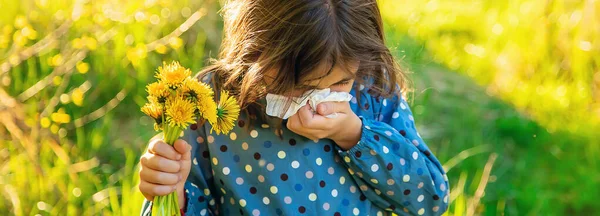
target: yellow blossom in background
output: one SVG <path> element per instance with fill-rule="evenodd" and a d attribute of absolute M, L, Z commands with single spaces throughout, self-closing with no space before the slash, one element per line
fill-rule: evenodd
<path fill-rule="evenodd" d="M 32 27 L 28 25 L 29 26 L 25 26 L 21 31 L 21 32 L 23 36 L 28 38 L 29 40 L 33 40 L 37 38 L 37 31 L 35 31 Z"/>
<path fill-rule="evenodd" d="M 172 88 L 175 87 L 179 86 L 185 79 L 191 75 L 191 71 L 190 70 L 183 67 L 177 62 L 172 62 L 171 64 L 167 64 L 163 62 L 163 66 L 158 68 L 158 73 L 157 71 L 156 77 L 167 85 Z"/>
<path fill-rule="evenodd" d="M 82 41 L 86 46 L 89 50 L 93 50 L 97 49 L 97 41 L 96 39 L 92 37 L 84 36 L 83 38 L 82 36 Z"/>
<path fill-rule="evenodd" d="M 71 41 L 73 48 L 78 49 L 79 49 L 83 48 L 84 44 L 81 38 L 75 38 L 72 42 Z"/>
<path fill-rule="evenodd" d="M 52 113 L 50 117 L 54 122 L 61 124 L 69 123 L 71 119 L 69 115 L 64 113 L 56 112 L 58 113 Z"/>
<path fill-rule="evenodd" d="M 89 68 L 89 64 L 84 62 L 79 62 L 76 64 L 76 68 L 79 73 L 84 74 L 88 72 Z"/>
<path fill-rule="evenodd" d="M 50 119 L 47 117 L 43 117 L 42 119 L 41 117 L 40 124 L 43 128 L 47 128 L 50 127 L 51 123 Z"/>
<path fill-rule="evenodd" d="M 12 65 L 18 65 L 20 63 L 20 59 L 18 55 L 15 54 L 11 55 L 8 59 L 9 63 Z"/>
<path fill-rule="evenodd" d="M 167 47 L 165 45 L 159 44 L 155 49 L 156 52 L 160 54 L 165 54 L 167 51 Z"/>
<path fill-rule="evenodd" d="M 126 55 L 129 61 L 130 61 L 135 65 L 139 64 L 141 59 L 143 59 L 147 57 L 147 49 L 146 45 L 142 44 L 138 44 L 133 48 L 129 50 L 128 50 Z"/>
<path fill-rule="evenodd" d="M 4 35 L 0 35 L 0 49 L 3 49 L 7 47 L 9 42 L 10 41 L 8 37 Z"/>
<path fill-rule="evenodd" d="M 169 125 L 173 127 L 186 128 L 190 124 L 195 123 L 195 117 L 194 113 L 195 109 L 195 105 L 191 102 L 187 100 L 178 97 L 174 99 L 167 101 L 168 106 L 166 106 L 166 118 Z"/>
<path fill-rule="evenodd" d="M 11 33 L 13 30 L 13 28 L 11 26 L 7 25 L 5 26 L 4 26 L 2 30 L 3 32 L 3 34 L 7 35 Z"/>
<path fill-rule="evenodd" d="M 57 134 L 60 128 L 57 124 L 52 124 L 50 128 L 50 129 L 53 134 Z"/>
<path fill-rule="evenodd" d="M 55 76 L 53 79 L 53 84 L 57 86 L 61 84 L 62 82 L 62 77 L 60 76 Z"/>
<path fill-rule="evenodd" d="M 84 93 L 81 89 L 77 88 L 72 92 L 71 97 L 71 99 L 75 105 L 80 106 L 82 106 L 83 105 Z"/>
<path fill-rule="evenodd" d="M 217 120 L 216 125 L 215 123 L 210 131 L 214 130 L 217 134 L 224 133 L 228 133 L 234 127 L 234 123 L 239 115 L 240 109 L 239 105 L 234 97 L 229 95 L 228 91 L 221 91 L 219 103 L 217 109 Z"/>
<path fill-rule="evenodd" d="M 169 44 L 173 49 L 177 49 L 183 45 L 183 41 L 182 39 L 177 37 L 174 37 L 169 39 Z"/>
<path fill-rule="evenodd" d="M 27 18 L 22 15 L 20 15 L 15 18 L 15 24 L 14 22 L 15 27 L 20 29 L 21 28 L 25 27 L 28 23 Z"/>
<path fill-rule="evenodd" d="M 93 15 L 93 21 L 101 26 L 106 26 L 110 24 L 109 19 L 106 17 L 101 13 L 97 13 Z"/>
<path fill-rule="evenodd" d="M 14 44 L 20 47 L 25 46 L 28 40 L 27 39 L 27 38 L 22 35 L 21 31 L 15 31 L 13 35 L 13 38 Z"/>
<path fill-rule="evenodd" d="M 60 53 L 59 53 L 48 59 L 48 64 L 52 66 L 58 66 L 64 63 L 64 59 Z"/>

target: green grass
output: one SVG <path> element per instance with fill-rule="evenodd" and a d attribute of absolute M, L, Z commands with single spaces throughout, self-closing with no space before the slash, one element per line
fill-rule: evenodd
<path fill-rule="evenodd" d="M 414 102 L 417 118 L 430 144 L 437 147 L 436 154 L 443 162 L 464 150 L 478 146 L 487 146 L 499 157 L 492 173 L 496 182 L 490 183 L 482 200 L 483 205 L 479 210 L 482 214 L 537 215 L 587 215 L 600 211 L 594 194 L 598 194 L 598 152 L 599 111 L 598 96 L 600 58 L 596 55 L 598 48 L 598 30 L 583 26 L 600 24 L 599 4 L 591 2 L 537 1 L 490 2 L 485 1 L 383 1 L 389 43 L 414 72 L 416 87 Z M 455 187 L 465 175 L 466 186 L 457 189 L 472 197 L 478 182 L 488 154 L 484 153 L 465 160 L 450 171 L 449 177 Z M 460 204 L 455 202 L 452 209 L 456 209 Z"/>
<path fill-rule="evenodd" d="M 450 215 L 591 215 L 600 212 L 595 196 L 599 194 L 598 152 L 600 60 L 598 56 L 598 29 L 585 27 L 600 25 L 597 2 L 523 0 L 507 2 L 471 1 L 410 1 L 382 1 L 389 45 L 410 70 L 415 89 L 411 95 L 412 107 L 420 132 L 443 164 L 448 168 L 452 189 Z M 138 215 L 143 198 L 137 190 L 137 163 L 149 137 L 153 135 L 151 121 L 138 111 L 145 99 L 144 86 L 151 80 L 153 71 L 164 60 L 176 60 L 195 71 L 203 67 L 207 56 L 215 56 L 220 39 L 221 21 L 215 13 L 219 7 L 216 1 L 89 1 L 80 7 L 73 1 L 25 1 L 20 4 L 4 0 L 0 0 L 3 12 L 0 16 L 0 193 L 0 215 Z M 205 15 L 179 35 L 173 35 L 182 23 L 193 18 L 196 11 Z M 81 10 L 81 17 L 71 22 L 72 12 Z M 42 39 L 56 32 L 53 40 Z M 26 48 L 35 48 L 30 56 Z"/>
<path fill-rule="evenodd" d="M 572 168 L 573 163 L 587 165 L 588 161 L 576 155 L 565 154 L 561 148 L 575 141 L 585 141 L 566 133 L 549 133 L 542 127 L 506 103 L 484 93 L 483 88 L 467 78 L 459 75 L 448 73 L 445 69 L 430 66 L 423 68 L 415 68 L 415 78 L 417 87 L 413 107 L 422 135 L 434 150 L 439 159 L 448 165 L 451 158 L 456 157 L 461 158 L 449 172 L 453 194 L 464 193 L 465 198 L 472 198 L 480 181 L 483 168 L 492 152 L 498 155 L 479 211 L 488 215 L 498 215 L 502 213 L 510 215 L 522 215 L 526 214 L 543 215 L 560 214 L 567 212 L 579 214 L 597 212 L 592 196 L 584 196 L 586 190 L 592 191 L 597 189 L 592 180 L 583 181 L 576 185 L 576 181 L 594 177 L 595 173 L 582 169 L 587 172 L 576 174 Z M 568 199 L 564 197 L 574 190 L 579 190 L 582 195 Z M 462 151 L 479 153 L 467 158 L 459 157 Z M 466 206 L 466 203 L 454 202 L 450 212 L 454 212 L 461 205 Z M 561 161 L 570 163 L 562 165 Z M 465 181 L 464 187 L 460 182 Z"/>
<path fill-rule="evenodd" d="M 219 6 L 215 2 L 191 1 L 146 1 L 94 1 L 83 4 L 81 17 L 74 19 L 71 12 L 78 10 L 75 1 L 52 2 L 40 1 L 26 1 L 19 5 L 9 1 L 0 1 L 4 12 L 0 17 L 0 72 L 1 90 L 0 113 L 6 116 L 0 124 L 0 192 L 4 198 L 0 203 L 0 215 L 138 215 L 143 199 L 137 188 L 137 164 L 148 140 L 154 133 L 151 122 L 139 110 L 146 97 L 144 86 L 151 80 L 155 69 L 163 61 L 176 60 L 196 71 L 204 66 L 204 57 L 213 52 L 218 48 L 220 21 L 215 13 Z M 187 20 L 190 25 L 185 28 L 178 28 Z M 37 32 L 33 37 L 29 29 L 33 29 Z M 28 31 L 29 38 L 21 34 Z"/>

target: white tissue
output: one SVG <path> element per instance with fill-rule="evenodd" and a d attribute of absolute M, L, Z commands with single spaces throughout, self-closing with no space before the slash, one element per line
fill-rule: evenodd
<path fill-rule="evenodd" d="M 317 105 L 323 102 L 347 102 L 351 100 L 353 96 L 346 92 L 332 92 L 328 87 L 327 89 L 315 90 L 304 93 L 301 97 L 297 98 L 292 98 L 280 95 L 271 94 L 267 94 L 266 99 L 267 103 L 266 110 L 267 115 L 276 117 L 280 117 L 286 119 L 293 115 L 302 107 L 308 102 L 314 111 L 317 109 Z M 326 116 L 328 118 L 337 118 L 337 112 Z M 284 110 L 286 105 L 290 104 L 287 110 Z M 296 101 L 300 103 L 292 102 Z"/>

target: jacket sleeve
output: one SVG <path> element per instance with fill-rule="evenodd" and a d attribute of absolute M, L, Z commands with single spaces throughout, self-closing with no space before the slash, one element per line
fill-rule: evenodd
<path fill-rule="evenodd" d="M 361 139 L 357 145 L 346 151 L 337 147 L 339 153 L 353 178 L 358 184 L 364 195 L 375 204 L 387 210 L 403 215 L 408 213 L 412 215 L 440 215 L 447 210 L 449 189 L 447 177 L 440 163 L 423 141 L 414 126 L 414 119 L 406 101 L 400 95 L 392 98 L 383 100 L 379 120 L 361 117 L 363 123 Z"/>
<path fill-rule="evenodd" d="M 218 210 L 215 196 L 213 197 L 214 185 L 212 181 L 213 177 L 209 160 L 210 157 L 206 143 L 207 137 L 205 127 L 193 125 L 184 132 L 184 136 L 182 138 L 192 146 L 191 155 L 192 162 L 190 173 L 184 187 L 186 202 L 184 211 L 186 216 L 207 215 L 216 215 L 215 211 Z M 143 216 L 150 216 L 151 212 L 152 202 L 145 200 L 143 206 L 141 214 Z"/>

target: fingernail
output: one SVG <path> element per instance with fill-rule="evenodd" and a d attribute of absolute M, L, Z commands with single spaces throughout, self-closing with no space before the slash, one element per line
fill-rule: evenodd
<path fill-rule="evenodd" d="M 177 186 L 173 186 L 173 190 L 176 190 L 177 188 Z"/>

